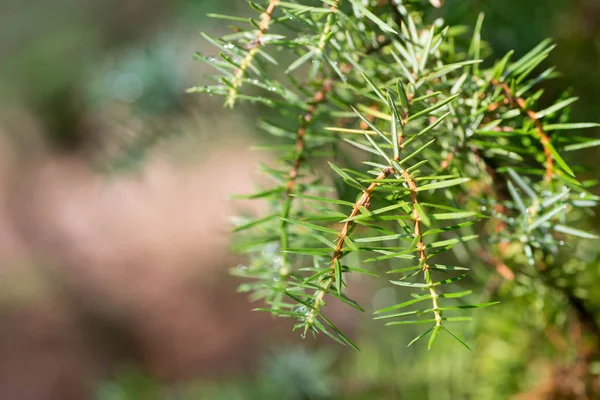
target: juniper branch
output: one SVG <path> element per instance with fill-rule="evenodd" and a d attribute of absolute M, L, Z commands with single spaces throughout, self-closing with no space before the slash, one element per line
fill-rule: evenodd
<path fill-rule="evenodd" d="M 521 97 L 516 97 L 512 92 L 509 86 L 504 82 L 500 82 L 495 79 L 491 79 L 491 83 L 495 86 L 501 88 L 509 102 L 512 105 L 516 104 L 524 115 L 525 114 L 534 124 L 538 138 L 544 150 L 546 162 L 545 163 L 546 167 L 545 178 L 546 181 L 551 181 L 553 176 L 553 158 L 551 148 L 551 139 L 544 131 L 543 126 L 539 118 L 537 117 L 535 112 L 528 108 L 525 100 Z"/>
<path fill-rule="evenodd" d="M 235 71 L 234 76 L 231 82 L 231 86 L 229 90 L 229 94 L 226 100 L 226 105 L 233 109 L 239 89 L 243 84 L 243 80 L 247 70 L 253 61 L 261 46 L 263 45 L 261 41 L 268 29 L 276 8 L 280 0 L 270 0 L 269 4 L 262 16 L 258 31 L 248 48 L 246 56 L 242 60 L 239 65 L 239 68 Z"/>
<path fill-rule="evenodd" d="M 296 156 L 286 184 L 280 224 L 281 238 L 281 248 L 285 249 L 289 247 L 289 243 L 288 220 L 293 200 L 292 196 L 300 170 L 305 151 L 305 137 L 308 126 L 312 122 L 317 110 L 318 105 L 324 101 L 327 93 L 332 90 L 331 80 L 326 79 L 321 87 L 315 94 L 311 105 L 309 109 L 302 119 L 296 135 L 296 142 L 295 144 Z M 288 258 L 287 253 L 282 253 L 283 262 L 280 270 L 280 274 L 283 278 L 289 273 Z"/>

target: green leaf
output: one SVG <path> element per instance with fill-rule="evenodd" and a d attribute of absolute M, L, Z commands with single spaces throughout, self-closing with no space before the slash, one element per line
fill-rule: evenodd
<path fill-rule="evenodd" d="M 569 195 L 569 191 L 567 190 L 568 191 L 563 191 L 555 195 L 544 200 L 541 204 L 543 208 L 546 208 L 550 206 L 556 202 L 562 199 L 567 197 Z"/>
<path fill-rule="evenodd" d="M 233 21 L 238 22 L 242 22 L 246 23 L 248 22 L 248 18 L 242 17 L 238 17 L 226 15 L 211 13 L 209 13 L 205 15 L 210 18 L 221 19 Z"/>
<path fill-rule="evenodd" d="M 432 229 L 427 231 L 422 234 L 422 236 L 426 236 L 428 235 L 441 233 L 449 231 L 456 230 L 469 226 L 473 225 L 477 221 L 469 221 L 462 223 L 445 227 L 441 228 Z"/>
<path fill-rule="evenodd" d="M 492 75 L 494 79 L 499 79 L 500 77 L 504 72 L 508 61 L 512 56 L 514 54 L 514 50 L 511 50 L 495 65 L 493 71 Z"/>
<path fill-rule="evenodd" d="M 407 346 L 408 347 L 409 347 L 416 342 L 424 337 L 431 332 L 434 328 L 435 327 L 432 327 L 430 328 L 413 339 Z"/>
<path fill-rule="evenodd" d="M 461 298 L 469 295 L 473 293 L 472 292 L 471 290 L 468 290 L 466 291 L 440 294 L 439 297 L 442 298 Z"/>
<path fill-rule="evenodd" d="M 517 70 L 530 60 L 545 51 L 548 52 L 553 48 L 549 46 L 552 40 L 546 39 L 541 42 L 533 49 L 530 51 L 520 59 L 513 64 L 503 75 L 503 79 L 505 79 L 510 75 L 516 70 Z"/>
<path fill-rule="evenodd" d="M 311 200 L 339 205 L 343 205 L 353 207 L 354 203 L 337 199 L 322 197 L 313 196 L 302 194 L 293 194 L 290 196 L 294 197 L 307 200 Z"/>
<path fill-rule="evenodd" d="M 341 294 L 343 282 L 342 279 L 342 267 L 340 262 L 337 258 L 334 262 L 336 291 L 337 290 L 338 294 Z"/>
<path fill-rule="evenodd" d="M 459 212 L 443 213 L 430 214 L 431 218 L 437 221 L 445 220 L 462 219 L 476 216 L 477 217 L 482 217 L 481 215 L 471 211 L 463 211 Z"/>
<path fill-rule="evenodd" d="M 390 274 L 395 273 L 402 273 L 410 271 L 419 270 L 420 270 L 424 267 L 422 265 L 418 265 L 416 266 L 408 267 L 396 269 L 391 270 L 386 272 L 386 273 Z"/>
<path fill-rule="evenodd" d="M 596 139 L 598 140 L 593 140 L 581 143 L 573 144 L 565 146 L 564 150 L 567 151 L 571 151 L 583 149 L 598 146 L 600 146 L 600 139 Z"/>
<path fill-rule="evenodd" d="M 366 139 L 370 142 L 374 149 L 386 160 L 389 165 L 390 163 L 391 165 L 392 161 L 383 149 L 368 135 L 365 135 Z"/>
<path fill-rule="evenodd" d="M 529 224 L 528 231 L 530 232 L 539 227 L 546 222 L 567 208 L 567 205 L 562 205 L 558 207 L 557 207 L 551 211 L 547 213 L 546 213 L 537 219 L 530 225 Z"/>
<path fill-rule="evenodd" d="M 272 214 L 263 218 L 257 219 L 244 224 L 238 226 L 233 229 L 233 232 L 239 232 L 264 223 L 269 221 L 279 216 L 279 214 Z"/>
<path fill-rule="evenodd" d="M 431 286 L 425 283 L 410 282 L 402 281 L 391 281 L 389 282 L 395 285 L 408 287 L 423 288 L 424 288 Z"/>
<path fill-rule="evenodd" d="M 399 321 L 395 321 L 384 324 L 387 326 L 400 325 L 426 324 L 427 323 L 437 322 L 436 321 L 435 319 L 425 319 L 423 320 L 417 320 Z"/>
<path fill-rule="evenodd" d="M 410 116 L 407 120 L 409 122 L 420 117 L 424 115 L 428 115 L 444 106 L 452 101 L 457 98 L 460 94 L 456 94 L 456 95 L 451 96 L 439 102 L 432 106 L 418 112 Z"/>
<path fill-rule="evenodd" d="M 471 351 L 471 349 L 464 341 L 454 334 L 448 329 L 444 326 L 442 326 L 442 330 L 443 329 L 454 339 L 465 347 L 470 351 Z"/>
<path fill-rule="evenodd" d="M 543 126 L 543 130 L 547 132 L 551 131 L 560 130 L 571 130 L 578 129 L 595 128 L 600 127 L 600 124 L 596 123 L 561 123 L 559 124 L 551 124 Z"/>
<path fill-rule="evenodd" d="M 514 186 L 511 181 L 508 181 L 507 184 L 509 191 L 515 202 L 518 208 L 524 216 L 527 214 L 527 209 L 525 206 L 521 197 Z"/>
<path fill-rule="evenodd" d="M 398 79 L 397 84 L 397 90 L 399 97 L 401 105 L 405 111 L 408 111 L 409 107 L 409 103 L 407 95 L 404 87 L 402 83 Z"/>
<path fill-rule="evenodd" d="M 515 172 L 512 168 L 508 168 L 507 170 L 509 174 L 513 179 L 526 193 L 533 201 L 537 200 L 537 196 L 535 192 L 525 181 L 522 177 Z"/>
<path fill-rule="evenodd" d="M 454 271 L 469 270 L 469 268 L 458 266 L 449 266 L 437 264 L 433 264 L 435 265 L 430 265 L 430 269 L 432 270 L 447 271 Z"/>
<path fill-rule="evenodd" d="M 294 248 L 282 249 L 282 252 L 295 254 L 310 255 L 328 255 L 331 253 L 331 249 L 328 247 L 326 248 Z"/>
<path fill-rule="evenodd" d="M 577 236 L 582 238 L 591 239 L 599 239 L 600 237 L 594 234 L 593 234 L 573 228 L 566 226 L 557 224 L 553 227 L 556 231 L 570 235 Z"/>
<path fill-rule="evenodd" d="M 545 145 L 549 150 L 555 160 L 561 167 L 566 172 L 571 176 L 575 178 L 575 174 L 556 150 L 552 144 L 548 142 Z"/>
<path fill-rule="evenodd" d="M 400 117 L 394 103 L 390 93 L 388 91 L 387 94 L 388 106 L 392 114 L 392 119 L 391 130 L 393 146 L 393 154 L 395 159 L 399 159 L 401 147 L 400 146 L 400 140 L 399 135 L 402 135 L 403 127 L 401 123 Z"/>
<path fill-rule="evenodd" d="M 483 60 L 466 60 L 468 61 L 459 62 L 443 66 L 443 67 L 430 75 L 425 78 L 430 81 L 446 75 L 452 72 L 465 66 L 481 63 Z M 413 102 L 416 100 L 414 98 Z"/>
<path fill-rule="evenodd" d="M 467 274 L 463 274 L 458 276 L 450 278 L 440 281 L 434 283 L 433 286 L 438 286 L 448 284 L 462 279 L 468 276 Z"/>
<path fill-rule="evenodd" d="M 424 150 L 436 141 L 436 139 L 433 139 L 428 142 L 424 144 L 420 147 L 414 151 L 409 155 L 404 158 L 401 162 L 401 164 L 403 164 L 407 162 L 411 159 L 413 158 Z"/>
<path fill-rule="evenodd" d="M 480 13 L 477 20 L 474 31 L 473 37 L 468 52 L 469 56 L 473 59 L 479 59 L 481 51 L 481 31 L 484 18 L 484 13 Z M 475 65 L 473 70 L 474 74 L 478 74 L 478 67 L 479 66 Z"/>
<path fill-rule="evenodd" d="M 353 107 L 352 108 L 354 111 L 365 124 L 366 124 L 375 132 L 387 143 L 391 145 L 392 141 L 381 131 L 377 128 L 366 118 L 357 110 Z M 369 136 L 366 133 L 365 136 Z"/>
<path fill-rule="evenodd" d="M 427 226 L 431 226 L 431 222 L 429 218 L 419 203 L 415 203 L 414 206 L 414 207 L 418 214 L 421 221 Z"/>
<path fill-rule="evenodd" d="M 382 102 L 387 104 L 387 100 L 383 93 L 381 91 L 371 79 L 365 74 L 361 72 L 361 74 L 366 81 L 367 83 L 378 97 L 382 100 Z"/>
<path fill-rule="evenodd" d="M 569 105 L 578 100 L 578 97 L 572 97 L 559 102 L 547 108 L 537 112 L 535 115 L 538 119 L 542 118 L 555 112 Z"/>
<path fill-rule="evenodd" d="M 339 233 L 337 230 L 317 225 L 312 224 L 304 221 L 285 218 L 282 218 L 282 220 L 291 224 L 297 225 L 305 227 L 309 229 L 320 231 L 336 235 Z"/>
<path fill-rule="evenodd" d="M 345 180 L 349 182 L 352 182 L 360 188 L 364 190 L 364 189 L 361 184 L 352 177 L 329 161 L 328 163 L 333 170 Z"/>
<path fill-rule="evenodd" d="M 372 237 L 366 237 L 362 238 L 354 239 L 355 242 L 360 243 L 375 242 L 380 241 L 393 240 L 401 238 L 408 238 L 412 236 L 413 235 L 403 234 L 393 234 L 395 235 L 391 235 Z"/>
<path fill-rule="evenodd" d="M 350 0 L 351 3 L 363 14 L 369 19 L 377 25 L 381 29 L 386 32 L 397 34 L 398 33 L 392 27 L 387 24 L 366 8 L 363 4 L 361 0 Z"/>
<path fill-rule="evenodd" d="M 432 334 L 428 343 L 428 350 L 432 350 L 431 349 L 438 335 L 441 328 L 441 326 L 440 325 L 436 325 L 433 329 L 433 330 Z"/>
<path fill-rule="evenodd" d="M 456 238 L 440 241 L 432 243 L 426 246 L 428 248 L 437 248 L 442 247 L 451 246 L 471 240 L 475 239 L 479 237 L 479 235 L 467 235 L 467 236 Z"/>
<path fill-rule="evenodd" d="M 372 216 L 383 214 L 390 211 L 395 210 L 399 208 L 403 208 L 404 207 L 406 203 L 404 202 L 400 202 L 402 203 L 395 204 L 377 209 L 373 210 L 370 210 L 368 214 L 357 215 L 357 216 L 347 218 L 339 222 L 355 221 L 356 220 L 363 219 L 367 219 L 367 220 Z"/>
<path fill-rule="evenodd" d="M 321 313 L 321 317 L 325 322 L 344 342 L 355 350 L 360 351 L 360 349 L 342 333 L 330 320 L 323 315 Z"/>
<path fill-rule="evenodd" d="M 272 189 L 265 191 L 257 193 L 244 195 L 233 195 L 232 198 L 235 199 L 256 199 L 261 198 L 270 197 L 274 195 L 278 195 L 286 190 L 282 187 L 277 187 L 279 188 Z"/>
<path fill-rule="evenodd" d="M 396 305 L 375 311 L 374 314 L 384 313 L 392 311 L 409 306 L 410 305 L 415 304 L 422 301 L 430 300 L 432 297 L 431 295 L 423 295 Z"/>
<path fill-rule="evenodd" d="M 428 39 L 424 50 L 421 57 L 421 61 L 419 65 L 419 69 L 420 71 L 424 71 L 426 66 L 429 59 L 429 54 L 431 50 L 432 43 L 434 36 L 434 30 L 435 26 L 432 26 L 429 31 L 428 35 Z"/>
<path fill-rule="evenodd" d="M 417 188 L 417 191 L 421 192 L 422 191 L 432 190 L 449 187 L 459 185 L 464 183 L 470 180 L 470 178 L 458 178 L 454 179 L 448 180 L 429 184 L 421 186 Z"/>
<path fill-rule="evenodd" d="M 312 49 L 297 59 L 291 64 L 289 66 L 285 71 L 286 74 L 291 72 L 298 68 L 307 62 L 312 59 L 316 52 L 316 49 Z"/>
<path fill-rule="evenodd" d="M 346 267 L 348 271 L 355 272 L 363 274 L 372 276 L 378 279 L 379 275 L 365 269 L 358 268 L 354 267 Z"/>
<path fill-rule="evenodd" d="M 379 156 L 380 154 L 379 152 L 370 147 L 357 142 L 346 138 L 343 139 L 343 140 L 353 146 L 357 148 L 368 152 Z"/>

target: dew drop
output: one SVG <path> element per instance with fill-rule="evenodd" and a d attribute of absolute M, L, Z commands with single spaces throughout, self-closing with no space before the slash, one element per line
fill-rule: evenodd
<path fill-rule="evenodd" d="M 297 306 L 292 310 L 297 313 L 306 315 L 308 310 L 306 306 L 300 305 L 301 306 Z"/>
<path fill-rule="evenodd" d="M 526 236 L 524 235 L 523 234 L 520 238 L 520 242 L 525 243 L 527 243 L 528 240 Z"/>

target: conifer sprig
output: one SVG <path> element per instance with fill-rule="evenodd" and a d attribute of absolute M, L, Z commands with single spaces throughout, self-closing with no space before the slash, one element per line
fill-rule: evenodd
<path fill-rule="evenodd" d="M 267 307 L 256 308 L 297 322 L 294 329 L 327 335 L 346 346 L 357 347 L 323 312 L 327 301 L 334 298 L 360 311 L 364 309 L 347 295 L 348 273 L 380 276 L 383 270 L 400 276 L 390 281 L 395 287 L 421 290 L 411 299 L 376 311 L 376 319 L 392 320 L 388 325 L 433 324 L 408 345 L 428 336 L 430 349 L 441 331 L 465 345 L 445 324 L 469 320 L 468 316 L 450 314 L 488 306 L 496 302 L 463 302 L 471 292 L 464 287 L 467 268 L 453 265 L 450 252 L 469 258 L 473 269 L 491 265 L 508 280 L 532 275 L 532 266 L 543 265 L 557 277 L 561 267 L 552 261 L 566 252 L 566 240 L 594 240 L 597 236 L 581 228 L 582 219 L 600 200 L 575 175 L 582 167 L 569 165 L 562 154 L 600 145 L 600 140 L 561 132 L 599 127 L 596 123 L 570 122 L 569 109 L 576 97 L 562 97 L 544 108 L 540 85 L 558 75 L 553 67 L 540 69 L 554 46 L 546 40 L 514 62 L 512 51 L 486 68 L 488 48 L 482 38 L 483 14 L 475 23 L 470 42 L 461 37 L 461 30 L 425 22 L 425 2 L 389 2 L 376 5 L 360 0 L 326 0 L 321 8 L 301 1 L 270 1 L 260 6 L 261 20 L 250 29 L 235 27 L 233 33 L 219 38 L 204 35 L 220 52 L 220 59 L 196 55 L 217 70 L 216 84 L 189 89 L 224 97 L 228 106 L 248 101 L 271 110 L 258 121 L 261 129 L 277 141 L 260 147 L 277 155 L 277 161 L 260 169 L 274 182 L 248 197 L 269 202 L 268 215 L 238 221 L 236 249 L 248 256 L 250 264 L 234 270 L 235 274 L 248 279 L 239 288 L 266 302 Z M 484 286 L 481 269 L 472 284 Z M 550 278 L 543 278 L 543 285 L 558 287 Z M 332 171 L 322 171 L 323 160 L 330 163 Z M 241 23 L 240 17 L 215 16 Z M 444 299 L 454 299 L 459 303 L 447 306 Z M 283 77 L 278 65 L 288 65 Z M 408 310 L 424 302 L 430 306 Z M 277 23 L 278 35 L 269 29 Z M 489 217 L 489 224 L 476 222 Z"/>
<path fill-rule="evenodd" d="M 258 30 L 248 46 L 246 55 L 239 64 L 239 67 L 235 70 L 233 78 L 230 85 L 228 96 L 226 100 L 226 105 L 233 109 L 235 104 L 237 95 L 240 88 L 243 84 L 243 80 L 246 74 L 247 69 L 249 68 L 263 43 L 262 42 L 263 38 L 268 30 L 276 8 L 279 3 L 279 0 L 270 0 L 268 5 L 262 16 L 258 29 Z"/>

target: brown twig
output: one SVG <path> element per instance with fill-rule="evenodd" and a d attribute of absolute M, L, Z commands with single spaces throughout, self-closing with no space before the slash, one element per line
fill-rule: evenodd
<path fill-rule="evenodd" d="M 331 91 L 332 87 L 332 80 L 327 79 L 313 97 L 312 103 L 307 112 L 302 119 L 302 121 L 296 135 L 296 143 L 295 145 L 297 156 L 295 160 L 286 185 L 286 196 L 288 196 L 292 193 L 299 171 L 304 154 L 305 146 L 305 137 L 306 131 L 316 112 L 317 106 L 324 101 L 327 93 Z"/>
<path fill-rule="evenodd" d="M 288 223 L 287 219 L 289 217 L 293 199 L 291 195 L 294 190 L 304 156 L 305 146 L 305 137 L 308 126 L 313 119 L 315 115 L 318 105 L 324 101 L 327 93 L 332 89 L 332 85 L 331 80 L 327 79 L 323 83 L 321 87 L 315 94 L 307 112 L 303 117 L 296 134 L 296 141 L 295 146 L 297 155 L 288 176 L 280 221 L 280 246 L 283 250 L 289 246 L 289 234 L 287 229 Z M 287 253 L 282 253 L 282 261 L 280 271 L 280 276 L 287 276 L 289 273 Z"/>
<path fill-rule="evenodd" d="M 396 172 L 395 167 L 387 166 L 364 191 L 361 197 L 356 201 L 350 214 L 343 225 L 340 231 L 336 247 L 332 256 L 330 272 L 323 286 L 317 293 L 315 298 L 314 307 L 308 316 L 306 323 L 307 329 L 312 324 L 318 313 L 324 296 L 334 282 L 337 265 L 343 254 L 343 247 L 354 224 L 354 219 L 359 213 L 362 207 L 369 208 L 371 201 L 372 194 L 380 182 Z M 420 216 L 417 210 L 419 206 L 418 201 L 418 188 L 415 181 L 405 169 L 400 174 L 405 180 L 411 192 L 411 201 L 413 205 L 414 235 L 419 238 L 418 247 L 421 262 L 426 282 L 429 283 L 430 279 L 430 273 L 422 233 L 420 221 Z M 442 319 L 438 304 L 438 296 L 433 286 L 429 284 L 429 290 L 432 297 L 433 311 L 437 327 L 441 326 Z M 397 142 L 400 150 L 404 148 L 403 128 L 398 134 Z M 404 126 L 407 119 L 407 115 L 400 120 L 401 125 Z M 398 155 L 393 161 L 399 162 L 400 158 Z"/>
<path fill-rule="evenodd" d="M 550 181 L 553 176 L 553 159 L 550 144 L 551 146 L 551 138 L 544 132 L 542 123 L 534 111 L 528 108 L 524 99 L 520 97 L 515 97 L 510 88 L 506 83 L 497 81 L 496 79 L 491 79 L 492 85 L 501 88 L 504 92 L 509 104 L 513 105 L 516 104 L 524 114 L 532 120 L 535 126 L 536 132 L 543 147 L 546 159 L 546 167 L 545 180 Z"/>
<path fill-rule="evenodd" d="M 391 167 L 387 167 L 375 178 L 375 182 L 372 182 L 364 191 L 361 197 L 355 203 L 352 211 L 343 225 L 340 231 L 336 247 L 332 256 L 331 265 L 331 271 L 325 281 L 323 286 L 316 295 L 313 309 L 308 316 L 306 323 L 307 328 L 311 326 L 318 313 L 324 296 L 334 282 L 336 265 L 343 255 L 343 247 L 354 223 L 353 217 L 357 216 L 362 207 L 368 208 L 370 205 L 370 200 L 375 189 L 380 183 L 378 182 L 390 176 L 395 170 Z"/>
<path fill-rule="evenodd" d="M 430 278 L 429 279 L 430 274 L 428 261 L 428 257 L 425 251 L 425 245 L 423 241 L 421 222 L 421 218 L 417 210 L 419 206 L 418 199 L 418 188 L 415 181 L 405 169 L 401 175 L 405 180 L 410 190 L 411 200 L 413 207 L 414 235 L 419 238 L 417 248 L 419 251 L 420 265 L 422 265 L 426 283 L 429 284 Z M 436 325 L 436 327 L 441 327 L 442 319 L 438 303 L 438 295 L 433 286 L 429 285 L 429 289 L 432 300 L 432 308 Z"/>
<path fill-rule="evenodd" d="M 226 101 L 226 105 L 230 107 L 234 106 L 238 91 L 238 90 L 241 85 L 246 72 L 252 62 L 262 43 L 262 39 L 268 29 L 273 16 L 273 14 L 280 0 L 271 0 L 261 19 L 258 32 L 248 47 L 248 52 L 242 61 L 240 62 L 239 67 L 235 72 L 231 83 L 231 87 L 229 90 L 229 94 Z"/>

